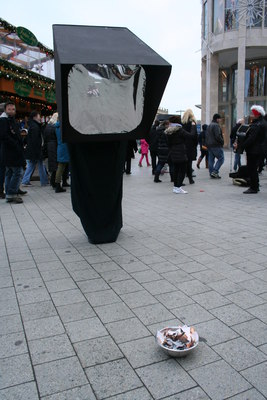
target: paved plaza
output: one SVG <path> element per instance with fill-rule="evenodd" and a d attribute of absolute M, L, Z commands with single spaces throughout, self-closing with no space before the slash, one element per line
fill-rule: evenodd
<path fill-rule="evenodd" d="M 24 204 L 12 205 L 0 200 L 0 400 L 94 400 L 98 399 L 129 400 L 163 399 L 168 400 L 261 400 L 267 397 L 267 170 L 262 172 L 260 192 L 256 195 L 241 194 L 245 189 L 233 185 L 228 175 L 230 152 L 221 170 L 222 180 L 210 179 L 203 160 L 200 171 L 195 168 L 195 185 L 186 184 L 187 195 L 173 194 L 168 173 L 163 175 L 162 183 L 154 184 L 150 168 L 137 166 L 138 159 L 133 160 L 132 175 L 124 176 L 123 216 L 124 224 L 116 244 L 90 245 L 71 206 L 70 193 L 55 194 L 50 187 L 41 188 L 40 183 L 35 181 L 24 198 Z M 200 337 L 200 344 L 193 353 L 185 358 L 171 358 L 155 345 L 155 334 L 158 329 L 185 323 L 194 326 Z"/>

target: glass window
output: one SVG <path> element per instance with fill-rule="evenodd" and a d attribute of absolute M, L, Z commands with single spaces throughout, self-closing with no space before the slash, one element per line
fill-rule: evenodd
<path fill-rule="evenodd" d="M 266 89 L 267 85 L 266 80 L 267 82 L 267 67 L 264 65 L 253 65 L 253 62 L 252 65 L 248 67 L 246 67 L 245 76 L 245 97 L 254 97 L 265 96 L 267 95 L 267 91 Z"/>
<path fill-rule="evenodd" d="M 224 8 L 224 0 L 213 0 L 213 32 L 214 34 L 218 34 L 223 32 L 223 28 Z"/>
<path fill-rule="evenodd" d="M 229 93 L 229 71 L 225 69 L 221 69 L 223 70 L 220 70 L 219 81 L 219 102 L 226 102 L 228 101 Z"/>
<path fill-rule="evenodd" d="M 206 39 L 207 39 L 208 28 L 208 24 L 207 7 L 207 0 L 204 4 L 203 9 L 203 38 Z"/>
<path fill-rule="evenodd" d="M 232 73 L 232 98 L 235 99 L 237 98 L 237 75 L 238 77 L 237 69 L 234 69 Z"/>
<path fill-rule="evenodd" d="M 238 0 L 226 0 L 225 5 L 225 31 L 233 30 L 234 29 L 238 29 Z"/>
<path fill-rule="evenodd" d="M 256 27 L 260 27 L 262 26 L 263 12 L 263 4 L 262 0 L 250 0 L 247 4 L 247 9 L 246 13 L 247 19 L 247 27 L 249 28 Z"/>

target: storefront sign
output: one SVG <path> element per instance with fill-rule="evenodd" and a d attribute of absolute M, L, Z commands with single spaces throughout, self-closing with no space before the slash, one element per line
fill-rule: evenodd
<path fill-rule="evenodd" d="M 45 97 L 47 101 L 47 102 L 51 103 L 55 103 L 56 101 L 55 91 L 51 90 L 51 91 L 48 92 L 47 90 L 45 93 Z"/>
<path fill-rule="evenodd" d="M 19 95 L 24 97 L 28 97 L 31 91 L 31 86 L 25 83 L 20 82 L 16 81 L 14 83 L 14 89 L 15 93 Z"/>
<path fill-rule="evenodd" d="M 35 36 L 32 32 L 25 28 L 20 26 L 18 27 L 17 28 L 17 34 L 22 41 L 27 44 L 31 46 L 37 46 L 38 42 L 37 38 Z"/>

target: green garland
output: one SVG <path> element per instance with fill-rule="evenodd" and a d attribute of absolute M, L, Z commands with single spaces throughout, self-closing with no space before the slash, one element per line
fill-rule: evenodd
<path fill-rule="evenodd" d="M 1 26 L 3 26 L 5 30 L 9 31 L 11 33 L 17 33 L 17 28 L 11 24 L 1 18 L 0 17 L 0 22 Z M 44 45 L 40 42 L 38 41 L 37 45 L 41 51 L 47 52 L 46 53 L 46 54 L 52 56 L 50 57 L 54 57 L 54 51 L 50 49 Z"/>
<path fill-rule="evenodd" d="M 15 65 L 5 60 L 0 59 L 0 78 L 2 77 L 6 79 L 27 83 L 33 87 L 46 91 L 55 90 L 55 81 L 51 79 L 30 71 L 26 70 L 23 68 Z"/>

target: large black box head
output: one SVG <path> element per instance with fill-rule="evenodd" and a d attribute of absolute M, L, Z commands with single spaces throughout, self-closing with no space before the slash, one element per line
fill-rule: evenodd
<path fill-rule="evenodd" d="M 107 140 L 130 139 L 135 139 L 143 137 L 148 133 L 155 117 L 171 71 L 171 65 L 161 57 L 130 31 L 126 28 L 116 27 L 53 25 L 55 61 L 56 91 L 57 102 L 63 140 L 72 143 Z"/>

